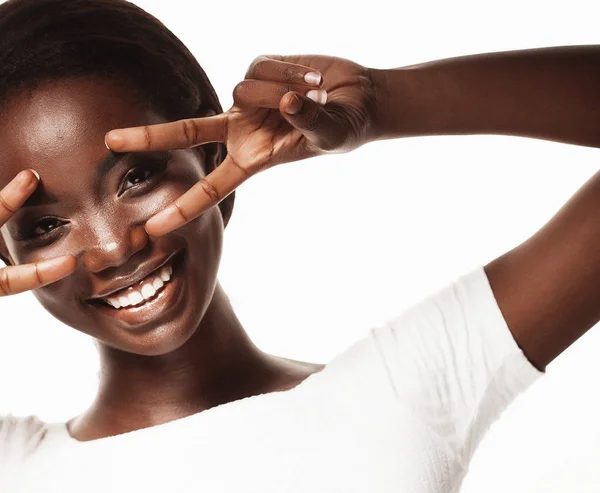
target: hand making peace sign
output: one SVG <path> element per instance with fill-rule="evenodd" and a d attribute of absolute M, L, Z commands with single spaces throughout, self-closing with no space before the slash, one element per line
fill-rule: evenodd
<path fill-rule="evenodd" d="M 154 151 L 186 148 L 213 142 L 224 142 L 229 154 L 219 166 L 168 207 L 151 218 L 146 224 L 147 233 L 159 236 L 185 224 L 222 200 L 251 176 L 275 165 L 299 160 L 330 152 L 345 152 L 356 148 L 370 140 L 376 106 L 374 89 L 369 70 L 351 61 L 333 57 L 304 55 L 300 56 L 262 56 L 255 59 L 247 72 L 245 80 L 238 84 L 234 91 L 234 104 L 229 111 L 215 116 L 191 119 L 143 127 L 113 130 L 106 135 L 107 147 L 116 152 Z"/>
<path fill-rule="evenodd" d="M 39 288 L 56 281 L 72 273 L 76 267 L 76 259 L 71 254 L 31 264 L 25 264 L 7 267 L 0 269 L 0 296 L 5 296 L 20 293 L 25 291 Z M 31 170 L 23 170 L 0 191 L 0 228 L 4 225 L 26 201 L 37 188 L 39 181 L 37 174 Z"/>

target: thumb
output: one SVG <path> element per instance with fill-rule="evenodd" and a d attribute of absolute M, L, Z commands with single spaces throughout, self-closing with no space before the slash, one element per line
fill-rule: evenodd
<path fill-rule="evenodd" d="M 326 91 L 321 90 L 316 90 L 316 99 L 320 99 L 323 103 L 316 102 L 312 99 L 295 92 L 291 91 L 287 93 L 281 98 L 279 107 L 281 115 L 294 127 L 300 131 L 311 143 L 323 150 L 331 151 L 336 150 L 345 139 L 346 132 L 343 124 L 335 119 L 324 107 L 327 97 Z"/>

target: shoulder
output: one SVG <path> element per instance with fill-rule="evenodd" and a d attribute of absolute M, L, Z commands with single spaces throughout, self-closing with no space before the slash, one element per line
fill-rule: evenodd
<path fill-rule="evenodd" d="M 44 439 L 48 430 L 48 425 L 36 416 L 18 417 L 10 415 L 0 416 L 0 468 L 8 463 L 22 460 L 35 450 Z"/>

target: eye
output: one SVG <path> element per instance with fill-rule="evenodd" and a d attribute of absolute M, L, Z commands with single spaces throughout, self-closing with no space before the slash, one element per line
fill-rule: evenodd
<path fill-rule="evenodd" d="M 138 166 L 130 171 L 126 176 L 123 183 L 122 192 L 131 188 L 139 185 L 149 180 L 155 174 L 155 170 L 150 166 Z"/>
<path fill-rule="evenodd" d="M 131 192 L 136 194 L 144 193 L 155 188 L 160 182 L 171 159 L 172 154 L 167 152 L 158 153 L 139 155 L 132 157 L 133 161 L 136 165 L 132 166 L 122 179 L 122 184 L 118 194 L 119 196 L 131 189 L 138 189 Z"/>
<path fill-rule="evenodd" d="M 36 237 L 42 236 L 48 234 L 59 227 L 65 224 L 64 222 L 58 219 L 54 218 L 44 218 L 37 222 L 34 227 L 31 233 L 31 236 Z"/>

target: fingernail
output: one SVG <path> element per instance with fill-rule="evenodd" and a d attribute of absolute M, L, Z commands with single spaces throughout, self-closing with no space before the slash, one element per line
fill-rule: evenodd
<path fill-rule="evenodd" d="M 310 72 L 305 74 L 304 79 L 306 83 L 310 85 L 318 86 L 321 84 L 322 76 L 318 73 L 314 72 Z"/>
<path fill-rule="evenodd" d="M 152 217 L 146 222 L 145 227 L 147 233 L 153 236 L 160 236 L 169 232 L 184 224 L 184 221 L 178 209 L 174 206 L 169 206 Z"/>
<path fill-rule="evenodd" d="M 110 138 L 112 145 L 118 149 L 119 145 L 123 143 L 123 139 L 121 135 L 115 131 L 111 131 L 106 134 L 105 135 L 105 145 L 107 149 L 112 151 L 113 149 L 109 146 L 108 141 L 109 137 Z"/>
<path fill-rule="evenodd" d="M 29 169 L 29 171 L 30 171 L 36 176 L 38 183 L 41 179 L 39 173 L 35 170 L 33 169 Z"/>
<path fill-rule="evenodd" d="M 307 92 L 306 96 L 310 99 L 316 102 L 316 103 L 324 105 L 326 103 L 327 99 L 327 92 L 323 90 L 311 90 Z"/>
<path fill-rule="evenodd" d="M 285 110 L 286 113 L 292 115 L 299 113 L 302 107 L 302 102 L 300 98 L 296 95 L 294 94 L 291 98 L 290 102 Z"/>

